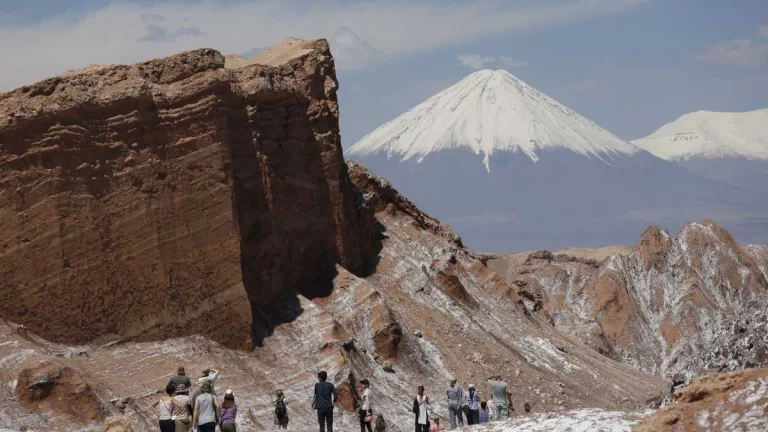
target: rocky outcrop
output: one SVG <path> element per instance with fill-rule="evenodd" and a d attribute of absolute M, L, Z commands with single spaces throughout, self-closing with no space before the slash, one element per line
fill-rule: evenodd
<path fill-rule="evenodd" d="M 330 294 L 338 263 L 354 273 L 368 274 L 376 256 L 377 242 L 373 217 L 358 206 L 360 199 L 348 179 L 340 144 L 334 63 L 326 41 L 289 40 L 254 59 L 225 68 L 225 58 L 213 49 L 199 49 L 130 66 L 97 67 L 53 78 L 0 95 L 0 315 L 52 341 L 74 343 L 161 339 L 190 334 L 205 334 L 229 346 L 244 348 L 261 342 L 285 317 L 272 315 L 265 307 L 279 300 L 295 303 L 296 293 L 310 298 Z M 218 325 L 223 313 L 227 316 L 227 327 Z"/>
<path fill-rule="evenodd" d="M 541 303 L 540 310 L 533 308 L 560 329 L 579 338 L 599 352 L 647 371 L 671 377 L 680 372 L 687 380 L 708 370 L 732 370 L 736 368 L 766 366 L 765 343 L 758 329 L 765 321 L 759 313 L 768 307 L 768 285 L 765 268 L 768 249 L 760 246 L 741 247 L 723 228 L 711 221 L 687 224 L 676 238 L 655 226 L 643 233 L 637 245 L 625 254 L 613 254 L 597 264 L 577 257 L 571 260 L 541 253 L 502 256 L 488 259 L 489 266 L 502 272 L 523 297 Z"/>
<path fill-rule="evenodd" d="M 23 366 L 16 382 L 15 389 L 16 397 L 24 404 L 27 409 L 37 411 L 51 411 L 64 415 L 63 419 L 54 423 L 61 425 L 74 424 L 87 424 L 92 421 L 102 419 L 107 410 L 102 408 L 98 397 L 83 376 L 75 370 L 54 360 L 35 359 Z"/>
<path fill-rule="evenodd" d="M 635 432 L 680 431 L 690 432 L 701 431 L 757 431 L 768 430 L 768 369 L 750 369 L 734 372 L 709 375 L 696 380 L 686 387 L 675 392 L 675 404 L 660 409 L 644 420 L 636 427 Z"/>

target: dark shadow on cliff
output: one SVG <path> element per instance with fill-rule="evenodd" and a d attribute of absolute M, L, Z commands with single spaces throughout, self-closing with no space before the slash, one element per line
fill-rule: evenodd
<path fill-rule="evenodd" d="M 233 187 L 233 210 L 239 229 L 243 281 L 252 309 L 252 337 L 254 346 L 262 346 L 265 338 L 271 335 L 279 325 L 294 321 L 303 312 L 299 296 L 311 299 L 331 295 L 337 264 L 362 277 L 370 275 L 375 269 L 381 247 L 380 236 L 382 229 L 373 216 L 357 198 L 359 194 L 349 180 L 338 139 L 337 119 L 329 112 L 316 109 L 311 119 L 308 113 L 311 101 L 294 93 L 284 92 L 261 92 L 251 100 L 233 100 L 226 116 L 224 165 Z"/>

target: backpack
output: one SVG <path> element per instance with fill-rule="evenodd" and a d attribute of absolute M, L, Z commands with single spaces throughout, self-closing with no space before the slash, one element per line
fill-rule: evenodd
<path fill-rule="evenodd" d="M 281 418 L 287 415 L 287 409 L 283 397 L 276 399 L 275 404 L 275 413 L 276 417 Z"/>

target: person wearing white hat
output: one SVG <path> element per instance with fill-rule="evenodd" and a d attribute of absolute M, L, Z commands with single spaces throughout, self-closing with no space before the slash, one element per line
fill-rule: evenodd
<path fill-rule="evenodd" d="M 219 417 L 219 425 L 222 432 L 236 432 L 236 426 L 237 406 L 235 402 L 235 398 L 232 389 L 227 389 L 224 395 L 224 399 L 221 405 L 221 413 Z"/>

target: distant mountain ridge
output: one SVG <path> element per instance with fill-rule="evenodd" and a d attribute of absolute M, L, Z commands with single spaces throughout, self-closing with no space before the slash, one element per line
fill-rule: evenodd
<path fill-rule="evenodd" d="M 633 141 L 634 144 L 663 159 L 676 163 L 682 167 L 701 176 L 742 188 L 768 194 L 768 108 L 746 112 L 721 112 L 699 111 L 686 114 L 674 121 L 665 125 L 647 137 Z"/>
<path fill-rule="evenodd" d="M 699 111 L 685 114 L 674 121 L 665 125 L 645 138 L 633 140 L 632 143 L 662 159 L 673 161 L 684 160 L 696 157 L 710 158 L 739 157 L 768 161 L 768 108 L 746 112 L 723 112 Z"/>

